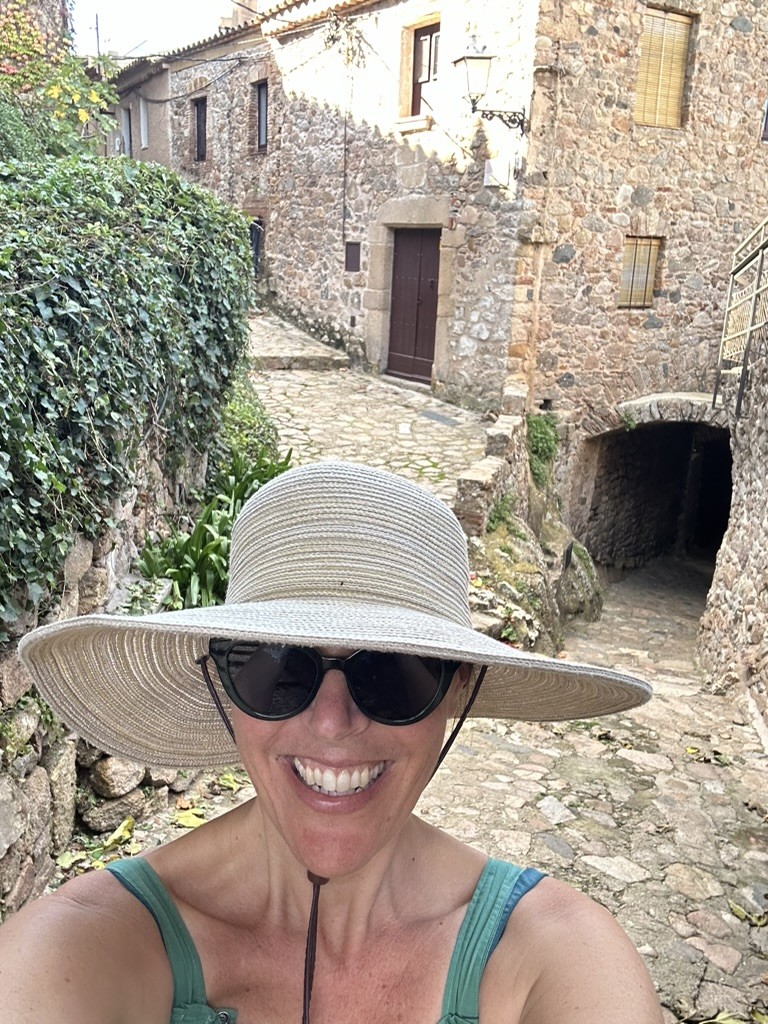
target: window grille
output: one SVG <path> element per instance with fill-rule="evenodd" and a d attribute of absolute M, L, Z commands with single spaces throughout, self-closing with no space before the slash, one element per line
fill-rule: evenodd
<path fill-rule="evenodd" d="M 628 237 L 625 241 L 619 300 L 618 304 L 620 308 L 646 308 L 652 306 L 658 258 L 661 239 L 653 237 Z"/>
<path fill-rule="evenodd" d="M 644 16 L 644 27 L 640 43 L 640 51 L 634 119 L 636 123 L 660 127 L 678 128 L 682 127 L 684 92 L 692 21 L 691 17 L 661 10 L 649 10 Z"/>

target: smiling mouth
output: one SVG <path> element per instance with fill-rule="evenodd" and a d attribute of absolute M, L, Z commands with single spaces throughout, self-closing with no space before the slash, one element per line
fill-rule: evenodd
<path fill-rule="evenodd" d="M 350 796 L 365 791 L 378 779 L 384 770 L 386 762 L 382 761 L 376 764 L 338 770 L 328 767 L 306 765 L 297 757 L 293 757 L 293 765 L 295 773 L 305 786 L 324 795 L 337 797 Z"/>

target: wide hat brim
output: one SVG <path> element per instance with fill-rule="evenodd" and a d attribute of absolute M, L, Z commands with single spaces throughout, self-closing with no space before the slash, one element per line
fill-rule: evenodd
<path fill-rule="evenodd" d="M 646 702 L 652 694 L 649 684 L 617 671 L 523 652 L 442 617 L 386 604 L 307 597 L 231 604 L 137 617 L 92 615 L 44 627 L 22 638 L 19 653 L 43 696 L 66 725 L 98 748 L 151 765 L 212 766 L 232 764 L 239 758 L 207 690 L 197 659 L 206 653 L 209 639 L 216 636 L 280 643 L 413 653 L 489 666 L 472 715 L 534 721 L 587 718 L 624 711 Z"/>

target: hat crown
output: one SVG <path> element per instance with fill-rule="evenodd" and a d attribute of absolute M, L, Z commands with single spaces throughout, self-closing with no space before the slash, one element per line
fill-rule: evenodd
<path fill-rule="evenodd" d="M 463 626 L 471 626 L 468 602 L 469 575 L 466 538 L 455 516 L 441 501 L 411 482 L 384 471 L 348 463 L 326 462 L 297 468 L 270 481 L 246 502 L 233 528 L 227 605 L 271 600 L 316 599 L 385 604 L 440 617 Z"/>

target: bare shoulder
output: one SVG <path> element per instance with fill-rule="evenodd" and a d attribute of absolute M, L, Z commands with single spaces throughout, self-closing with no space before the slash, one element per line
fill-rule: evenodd
<path fill-rule="evenodd" d="M 20 1019 L 57 1020 L 66 1024 L 125 1024 L 137 1020 L 167 1024 L 172 1000 L 172 980 L 159 933 L 148 911 L 108 872 L 93 872 L 66 883 L 62 888 L 27 905 L 0 928 L 0 1024 L 9 1024 Z"/>
<path fill-rule="evenodd" d="M 488 990 L 481 993 L 489 1011 L 487 1020 L 500 1024 L 613 1024 L 618 1019 L 632 1019 L 638 1024 L 662 1024 L 661 1008 L 648 972 L 629 938 L 607 910 L 574 888 L 551 878 L 545 878 L 521 899 L 488 966 Z"/>

